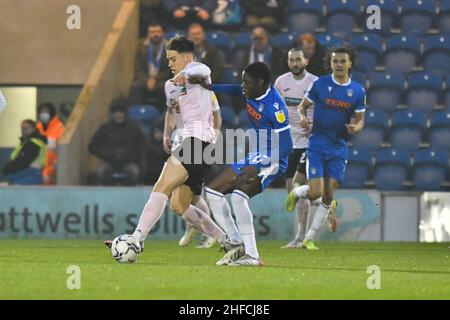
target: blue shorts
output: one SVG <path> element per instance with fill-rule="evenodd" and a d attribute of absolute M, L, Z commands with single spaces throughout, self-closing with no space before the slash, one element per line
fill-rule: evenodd
<path fill-rule="evenodd" d="M 307 151 L 307 161 L 306 168 L 308 180 L 327 177 L 333 178 L 341 184 L 344 178 L 348 155 L 348 146 L 330 147 L 321 149 L 317 148 L 311 148 L 311 145 Z"/>
<path fill-rule="evenodd" d="M 265 189 L 274 181 L 281 175 L 285 173 L 287 169 L 288 165 L 288 157 L 281 158 L 278 162 L 270 163 L 267 156 L 261 155 L 257 152 L 252 152 L 247 154 L 245 158 L 231 165 L 232 168 L 236 174 L 240 175 L 245 167 L 254 166 L 257 168 L 258 174 L 261 178 L 261 192 Z"/>

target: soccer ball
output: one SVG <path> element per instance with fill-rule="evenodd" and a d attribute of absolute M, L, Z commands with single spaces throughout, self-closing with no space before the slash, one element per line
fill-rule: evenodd
<path fill-rule="evenodd" d="M 113 240 L 111 247 L 111 254 L 115 260 L 121 263 L 132 263 L 137 260 L 137 256 L 139 252 L 139 248 L 136 245 L 136 240 L 130 235 L 120 235 Z"/>

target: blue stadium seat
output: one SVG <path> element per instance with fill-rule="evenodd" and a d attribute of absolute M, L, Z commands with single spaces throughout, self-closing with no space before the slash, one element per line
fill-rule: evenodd
<path fill-rule="evenodd" d="M 291 33 L 285 32 L 287 33 L 282 33 L 275 35 L 272 39 L 271 43 L 275 46 L 284 48 L 289 49 L 295 46 L 298 35 L 299 34 L 295 33 L 289 32 Z"/>
<path fill-rule="evenodd" d="M 408 83 L 408 88 L 406 94 L 406 102 L 410 110 L 416 110 L 426 112 L 432 112 L 438 104 L 440 95 L 442 91 L 442 79 L 434 75 L 422 72 L 414 74 L 409 78 Z"/>
<path fill-rule="evenodd" d="M 439 149 L 424 149 L 426 150 L 421 150 L 414 153 L 414 163 L 412 169 L 412 179 L 414 183 L 414 187 L 416 190 L 431 191 L 436 191 L 440 190 L 449 168 L 449 155 L 446 151 Z"/>
<path fill-rule="evenodd" d="M 419 36 L 426 34 L 431 27 L 433 20 L 436 16 L 436 6 L 434 1 L 428 0 L 405 0 L 402 6 L 402 13 L 400 19 L 401 29 L 403 34 L 411 34 Z"/>
<path fill-rule="evenodd" d="M 396 0 L 366 0 L 365 5 L 365 9 L 372 5 L 378 6 L 381 10 L 381 29 L 367 29 L 366 25 L 365 32 L 371 32 L 379 34 L 383 36 L 389 36 L 391 33 L 391 29 L 395 28 L 396 21 L 398 18 L 399 13 L 399 9 L 398 4 Z"/>
<path fill-rule="evenodd" d="M 236 124 L 236 114 L 232 108 L 227 106 L 222 106 L 221 108 L 221 112 L 223 127 L 228 128 L 235 128 Z"/>
<path fill-rule="evenodd" d="M 215 46 L 219 49 L 219 51 L 223 52 L 225 56 L 231 50 L 232 50 L 233 43 L 230 36 L 226 33 L 221 31 L 216 31 L 212 32 L 206 32 L 206 41 Z"/>
<path fill-rule="evenodd" d="M 128 118 L 137 122 L 140 126 L 144 132 L 147 137 L 149 136 L 152 124 L 156 122 L 160 119 L 161 115 L 157 108 L 151 105 L 138 105 L 136 106 L 131 106 L 128 110 Z"/>
<path fill-rule="evenodd" d="M 434 35 L 429 37 L 424 40 L 423 64 L 426 71 L 437 75 L 442 77 L 447 76 L 450 72 L 450 37 L 447 33 L 447 35 Z"/>
<path fill-rule="evenodd" d="M 314 33 L 317 28 L 318 27 L 323 16 L 323 5 L 322 1 L 318 0 L 289 0 L 289 14 L 287 22 L 287 25 L 290 31 L 291 30 L 301 34 L 304 33 Z"/>
<path fill-rule="evenodd" d="M 244 48 L 250 44 L 251 42 L 251 33 L 249 32 L 240 32 L 234 39 L 234 44 L 235 48 Z"/>
<path fill-rule="evenodd" d="M 348 36 L 352 34 L 353 28 L 357 27 L 360 23 L 361 17 L 361 10 L 360 5 L 358 0 L 335 0 L 331 1 L 328 1 L 326 20 L 326 31 L 340 37 L 344 37 Z"/>
<path fill-rule="evenodd" d="M 402 75 L 397 73 L 375 73 L 370 76 L 370 89 L 368 92 L 368 100 L 370 105 L 375 109 L 381 109 L 387 112 L 392 112 L 396 110 L 401 101 L 401 99 L 404 89 L 404 80 Z"/>
<path fill-rule="evenodd" d="M 241 125 L 243 123 L 248 123 L 248 118 L 247 111 L 245 110 L 243 110 L 239 112 L 238 117 L 238 124 Z"/>
<path fill-rule="evenodd" d="M 351 78 L 352 80 L 357 82 L 364 86 L 366 89 L 367 91 L 367 79 L 365 75 L 366 74 L 360 73 L 362 72 L 354 71 L 352 70 L 351 74 Z"/>
<path fill-rule="evenodd" d="M 328 33 L 320 33 L 316 35 L 316 40 L 323 46 L 328 48 L 337 47 L 338 47 L 344 44 L 344 42 L 343 40 Z"/>
<path fill-rule="evenodd" d="M 441 0 L 440 3 L 440 7 L 438 19 L 439 29 L 442 34 L 446 33 L 450 33 L 450 0 Z"/>
<path fill-rule="evenodd" d="M 446 107 L 450 109 L 450 77 L 447 77 L 446 85 L 446 89 L 444 95 L 444 103 Z"/>
<path fill-rule="evenodd" d="M 417 64 L 420 53 L 420 44 L 419 39 L 414 36 L 395 35 L 388 38 L 386 44 L 386 49 L 384 57 L 386 68 L 386 70 L 393 72 L 410 73 L 414 68 Z"/>
<path fill-rule="evenodd" d="M 345 188 L 365 188 L 365 182 L 369 180 L 371 172 L 372 162 L 372 156 L 369 150 L 356 148 L 350 148 L 349 151 L 349 159 L 348 163 L 346 167 L 345 177 L 341 187 Z"/>
<path fill-rule="evenodd" d="M 446 111 L 436 112 L 432 115 L 430 126 L 429 133 L 429 138 L 431 147 L 436 148 L 440 148 L 445 149 L 450 151 L 450 110 Z"/>
<path fill-rule="evenodd" d="M 418 149 L 420 144 L 422 141 L 426 131 L 427 125 L 427 118 L 424 112 L 404 110 L 403 111 L 399 111 L 393 114 L 391 127 L 389 135 L 390 135 L 391 146 L 406 149 L 412 151 Z"/>
<path fill-rule="evenodd" d="M 250 45 L 252 41 L 251 38 L 251 33 L 249 32 L 240 32 L 234 39 L 234 49 L 229 51 L 229 55 L 227 60 L 231 62 L 233 66 L 237 66 L 241 65 L 244 54 L 246 47 Z"/>
<path fill-rule="evenodd" d="M 228 84 L 235 83 L 239 83 L 238 76 L 238 72 L 233 68 L 224 68 L 221 77 L 221 81 L 224 83 L 230 83 Z"/>
<path fill-rule="evenodd" d="M 185 31 L 170 31 L 165 33 L 165 38 L 168 40 L 176 36 L 181 35 L 187 37 L 187 32 Z"/>
<path fill-rule="evenodd" d="M 411 163 L 410 153 L 404 149 L 392 148 L 382 149 L 376 151 L 375 156 L 374 182 L 377 188 L 381 190 L 403 190 L 404 186 L 403 183 L 408 179 L 408 173 Z"/>
<path fill-rule="evenodd" d="M 356 61 L 355 69 L 361 72 L 366 74 L 373 71 L 379 60 L 382 54 L 383 46 L 381 38 L 374 34 L 364 34 L 362 35 L 354 35 L 351 40 L 351 45 L 356 49 L 358 54 L 358 58 Z"/>
<path fill-rule="evenodd" d="M 362 148 L 375 149 L 380 147 L 385 138 L 385 134 L 388 128 L 388 117 L 386 113 L 382 110 L 370 109 L 366 109 L 365 116 L 365 125 L 364 130 L 353 136 L 352 137 L 352 142 L 354 147 L 358 148 Z"/>

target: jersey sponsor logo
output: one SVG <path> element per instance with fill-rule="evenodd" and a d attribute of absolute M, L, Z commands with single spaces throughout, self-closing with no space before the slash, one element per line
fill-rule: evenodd
<path fill-rule="evenodd" d="M 262 116 L 261 115 L 261 114 L 256 111 L 251 105 L 247 104 L 246 108 L 247 110 L 248 115 L 255 120 L 260 120 Z"/>
<path fill-rule="evenodd" d="M 298 106 L 300 104 L 301 100 L 302 99 L 287 97 L 286 96 L 285 101 L 288 106 Z"/>
<path fill-rule="evenodd" d="M 284 92 L 286 92 L 290 90 L 290 88 L 287 88 L 283 89 Z"/>
<path fill-rule="evenodd" d="M 180 86 L 180 94 L 179 94 L 180 96 L 185 95 L 187 94 L 187 90 L 185 85 L 181 85 L 183 86 Z"/>
<path fill-rule="evenodd" d="M 342 108 L 347 109 L 351 107 L 351 104 L 348 102 L 343 101 L 335 99 L 330 98 L 326 98 L 325 100 L 324 98 L 326 106 Z"/>
<path fill-rule="evenodd" d="M 275 115 L 277 122 L 282 123 L 284 123 L 286 120 L 286 116 L 283 110 L 281 110 L 276 112 L 275 111 Z"/>

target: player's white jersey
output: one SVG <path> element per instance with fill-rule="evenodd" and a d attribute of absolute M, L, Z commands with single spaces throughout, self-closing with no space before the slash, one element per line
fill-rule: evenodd
<path fill-rule="evenodd" d="M 172 110 L 173 115 L 175 123 L 175 129 L 172 133 L 171 139 L 172 141 L 172 151 L 176 149 L 180 145 L 182 141 L 184 136 L 183 131 L 183 122 L 182 114 L 179 103 L 180 94 L 182 93 L 183 87 L 175 85 L 171 80 L 167 80 L 165 84 L 166 106 Z M 212 107 L 212 112 L 217 112 L 220 108 L 217 98 L 213 92 L 211 92 L 209 103 L 209 106 Z"/>
<path fill-rule="evenodd" d="M 289 124 L 290 122 L 294 149 L 298 149 L 307 148 L 309 138 L 310 130 L 304 129 L 300 126 L 300 116 L 298 112 L 298 106 L 311 85 L 318 77 L 310 73 L 306 72 L 304 78 L 300 80 L 296 80 L 291 71 L 278 77 L 275 83 L 275 87 L 284 99 L 288 107 L 289 117 Z M 307 109 L 307 116 L 309 120 L 312 120 L 314 110 L 312 106 Z"/>
<path fill-rule="evenodd" d="M 204 88 L 197 84 L 186 83 L 185 85 L 180 86 L 180 91 L 178 100 L 179 104 L 183 127 L 183 140 L 190 137 L 194 137 L 209 143 L 215 143 L 216 138 L 214 130 L 212 103 L 213 97 L 213 92 Z M 186 78 L 193 75 L 198 75 L 206 78 L 208 82 L 211 82 L 211 70 L 204 64 L 196 62 L 190 62 L 182 72 L 185 74 Z"/>

